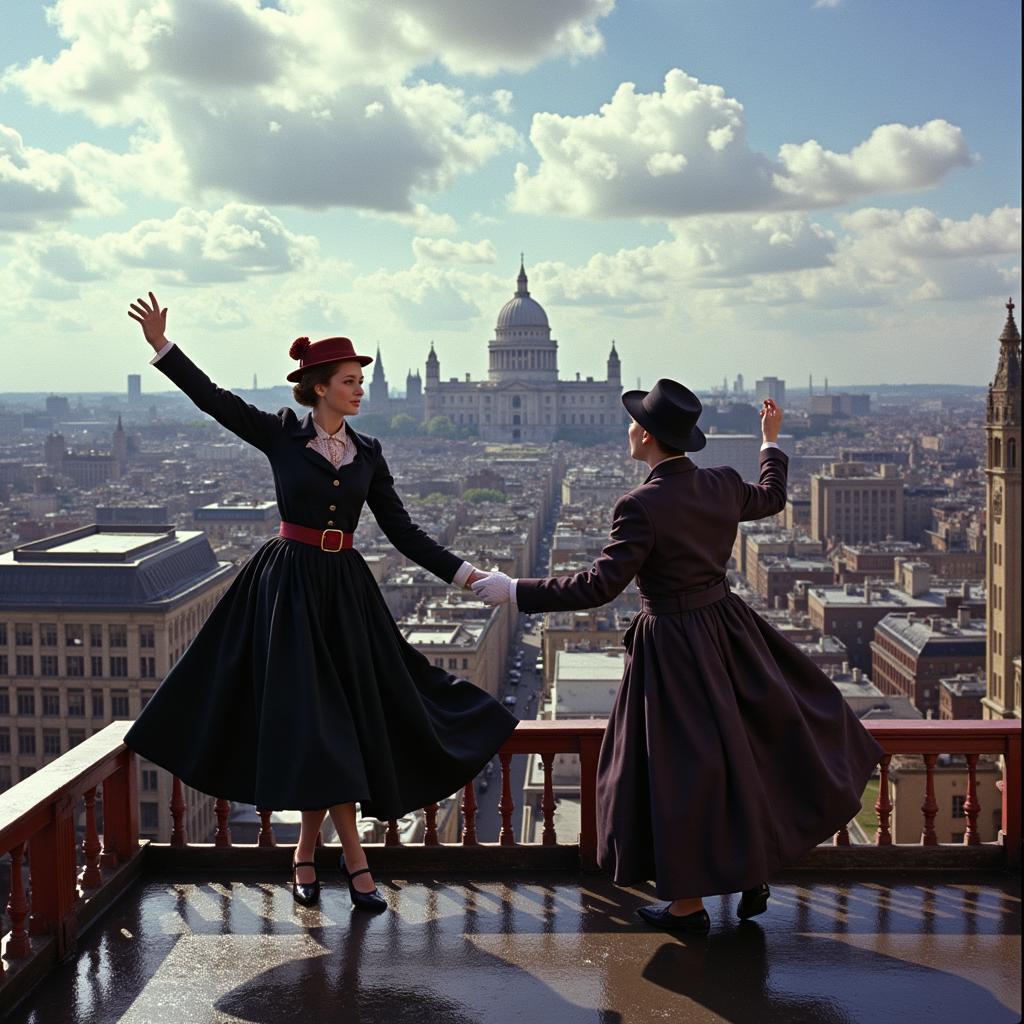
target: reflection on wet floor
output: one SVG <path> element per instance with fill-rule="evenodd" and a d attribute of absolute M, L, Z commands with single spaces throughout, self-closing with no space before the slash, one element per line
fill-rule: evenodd
<path fill-rule="evenodd" d="M 247 879 L 227 883 L 199 877 L 144 881 L 81 939 L 76 960 L 61 966 L 9 1020 L 32 1022 L 165 1022 L 326 1020 L 357 1024 L 501 1024 L 516 1021 L 601 1024 L 639 1021 L 826 1022 L 930 1021 L 1012 1022 L 1020 1019 L 1020 889 L 1011 876 L 992 875 L 937 881 L 934 875 L 851 881 L 795 875 L 774 886 L 770 912 L 753 922 L 737 922 L 734 896 L 707 900 L 714 926 L 710 937 L 683 939 L 647 928 L 635 918 L 635 908 L 653 898 L 645 889 L 617 889 L 603 877 L 551 874 L 514 879 L 427 877 L 379 879 L 393 910 L 377 918 L 354 913 L 339 879 L 328 877 L 319 908 L 296 908 L 284 879 Z"/>

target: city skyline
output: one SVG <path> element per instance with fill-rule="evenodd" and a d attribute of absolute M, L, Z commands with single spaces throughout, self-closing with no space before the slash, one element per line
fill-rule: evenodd
<path fill-rule="evenodd" d="M 170 309 L 169 332 L 221 383 L 283 384 L 291 338 L 345 333 L 371 353 L 379 343 L 392 380 L 423 366 L 433 340 L 448 374 L 484 376 L 489 339 L 524 250 L 532 291 L 549 313 L 562 377 L 601 375 L 612 338 L 621 356 L 623 383 L 675 375 L 703 390 L 740 371 L 749 380 L 775 374 L 794 391 L 827 376 L 835 387 L 891 382 L 988 384 L 992 376 L 992 324 L 1007 296 L 1020 296 L 1019 8 L 998 2 L 982 13 L 953 3 L 892 5 L 851 0 L 811 0 L 761 7 L 584 0 L 564 5 L 477 4 L 471 18 L 444 0 L 370 8 L 308 0 L 147 5 L 124 0 L 60 0 L 46 16 L 42 3 L 16 6 L 0 54 L 0 330 L 6 357 L 0 392 L 118 392 L 129 373 L 141 373 L 143 394 L 162 388 L 126 304 L 150 287 Z"/>

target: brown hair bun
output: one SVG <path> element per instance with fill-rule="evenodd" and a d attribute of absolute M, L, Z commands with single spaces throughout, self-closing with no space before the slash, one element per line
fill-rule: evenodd
<path fill-rule="evenodd" d="M 294 340 L 289 350 L 289 356 L 294 360 L 301 360 L 304 354 L 310 345 L 310 341 L 308 337 L 299 337 Z"/>

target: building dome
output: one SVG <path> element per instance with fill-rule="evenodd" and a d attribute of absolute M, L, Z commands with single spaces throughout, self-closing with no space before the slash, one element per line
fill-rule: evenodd
<path fill-rule="evenodd" d="M 517 282 L 518 287 L 514 297 L 505 304 L 499 313 L 496 326 L 498 330 L 513 328 L 532 327 L 549 328 L 548 317 L 543 307 L 530 296 L 527 286 L 527 276 L 522 262 Z"/>

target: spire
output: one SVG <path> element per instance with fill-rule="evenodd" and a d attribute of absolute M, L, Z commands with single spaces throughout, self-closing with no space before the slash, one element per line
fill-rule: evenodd
<path fill-rule="evenodd" d="M 380 382 L 384 380 L 384 371 L 379 343 L 377 344 L 373 376 L 373 381 Z"/>
<path fill-rule="evenodd" d="M 122 419 L 121 414 L 118 414 L 116 430 L 118 432 L 122 432 L 123 434 L 123 430 Z"/>
<path fill-rule="evenodd" d="M 618 354 L 616 348 L 615 340 L 613 338 L 612 343 L 611 351 L 609 356 L 609 360 L 618 360 Z"/>
<path fill-rule="evenodd" d="M 517 282 L 517 286 L 516 296 L 529 296 L 527 275 L 525 271 L 524 254 L 521 252 L 521 262 Z"/>
<path fill-rule="evenodd" d="M 1000 353 L 999 362 L 992 386 L 995 389 L 1017 389 L 1021 388 L 1020 335 L 1012 313 L 1015 307 L 1011 296 L 1006 304 L 1007 318 L 1000 336 Z"/>

